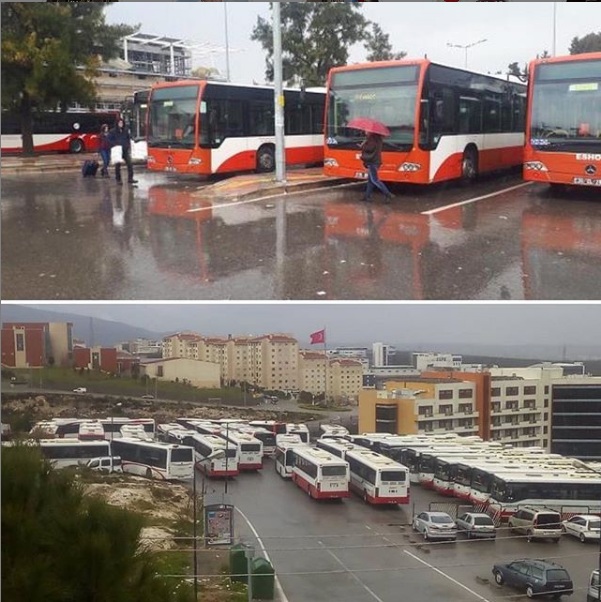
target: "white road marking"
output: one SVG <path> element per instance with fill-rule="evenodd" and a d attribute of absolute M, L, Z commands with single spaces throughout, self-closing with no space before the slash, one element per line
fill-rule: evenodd
<path fill-rule="evenodd" d="M 534 182 L 525 182 L 518 185 L 507 188 L 491 193 L 449 205 L 426 211 L 420 213 L 422 215 L 432 215 L 457 207 L 469 204 L 490 198 L 530 185 Z"/>
<path fill-rule="evenodd" d="M 265 559 L 273 565 L 263 543 L 263 542 L 258 533 L 250 521 L 242 511 L 236 506 L 236 511 L 240 514 L 247 524 L 255 537 L 261 549 L 263 555 Z M 282 602 L 289 602 L 287 597 L 284 591 L 278 578 L 277 574 L 274 568 L 274 576 L 275 588 L 277 592 L 279 601 Z"/>
<path fill-rule="evenodd" d="M 350 569 L 330 550 L 326 549 L 324 544 L 320 540 L 318 543 L 329 553 L 348 574 L 358 583 L 378 602 L 382 602 L 384 601 L 364 583 L 357 576 L 354 572 Z"/>
<path fill-rule="evenodd" d="M 322 190 L 328 192 L 336 189 L 353 187 L 357 185 L 356 181 L 355 182 L 320 188 L 313 190 L 308 189 L 288 192 L 287 191 L 283 191 L 277 194 L 268 195 L 261 197 L 227 203 L 217 204 L 206 207 L 202 207 L 188 210 L 187 213 L 193 213 L 231 207 L 264 201 L 284 197 L 290 197 L 295 195 L 306 194 Z"/>
<path fill-rule="evenodd" d="M 420 558 L 414 554 L 407 550 L 404 550 L 404 553 L 410 556 L 419 562 L 425 565 L 444 577 L 460 587 L 467 591 L 475 597 L 483 602 L 492 602 L 476 592 L 447 574 L 442 571 L 433 565 Z"/>

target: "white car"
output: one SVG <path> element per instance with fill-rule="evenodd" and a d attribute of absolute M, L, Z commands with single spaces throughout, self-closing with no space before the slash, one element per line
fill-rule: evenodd
<path fill-rule="evenodd" d="M 489 515 L 482 513 L 469 512 L 463 514 L 457 518 L 456 522 L 458 530 L 465 532 L 468 539 L 475 538 L 489 538 L 494 539 L 496 536 L 496 528 L 494 523 Z"/>
<path fill-rule="evenodd" d="M 78 393 L 87 393 L 87 388 L 83 387 L 79 387 L 74 389 L 73 388 L 73 392 Z"/>
<path fill-rule="evenodd" d="M 584 543 L 589 540 L 594 540 L 599 541 L 601 536 L 601 517 L 594 515 L 575 515 L 569 519 L 562 521 L 562 528 L 565 533 L 573 536 L 579 538 L 582 543 Z"/>
<path fill-rule="evenodd" d="M 423 534 L 424 540 L 436 539 L 449 540 L 457 540 L 457 527 L 451 516 L 443 512 L 422 512 L 414 517 L 412 526 L 414 530 Z"/>

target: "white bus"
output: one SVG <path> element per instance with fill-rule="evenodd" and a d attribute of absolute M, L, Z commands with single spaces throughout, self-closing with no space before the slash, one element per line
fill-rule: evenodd
<path fill-rule="evenodd" d="M 120 431 L 121 437 L 130 438 L 136 438 L 147 441 L 154 441 L 153 436 L 145 430 L 142 424 L 126 424 L 121 427 Z"/>
<path fill-rule="evenodd" d="M 152 479 L 171 480 L 183 480 L 192 479 L 194 475 L 194 459 L 193 450 L 190 446 L 158 442 L 148 442 L 135 439 L 120 438 L 113 441 L 111 445 L 113 455 L 121 456 L 123 472 L 128 472 Z"/>
<path fill-rule="evenodd" d="M 347 428 L 339 425 L 321 424 L 320 429 L 322 433 L 322 437 L 336 438 L 340 438 L 344 439 L 346 437 L 350 434 Z"/>
<path fill-rule="evenodd" d="M 40 439 L 42 440 L 27 442 L 32 445 L 38 445 L 42 455 L 46 459 L 50 461 L 55 468 L 63 468 L 69 466 L 77 466 L 85 463 L 92 458 L 111 456 L 110 445 L 108 441 L 87 441 L 56 439 Z"/>
<path fill-rule="evenodd" d="M 193 430 L 198 433 L 204 435 L 220 435 L 222 429 L 220 425 L 211 422 L 207 420 L 190 419 L 182 418 L 175 421 L 184 428 Z"/>
<path fill-rule="evenodd" d="M 542 507 L 554 510 L 562 514 L 562 518 L 575 514 L 601 514 L 601 475 L 594 473 L 563 474 L 555 476 L 545 475 L 529 476 L 511 473 L 496 474 L 492 483 L 488 509 L 489 514 L 496 516 L 503 521 L 516 512 L 520 506 L 529 506 Z"/>
<path fill-rule="evenodd" d="M 93 421 L 89 419 L 65 418 L 58 418 L 36 424 L 30 432 L 32 433 L 39 428 L 50 429 L 52 424 L 56 425 L 54 436 L 58 438 L 76 438 L 80 437 L 80 429 L 82 424 L 93 422 L 99 423 L 102 427 L 104 431 L 104 438 L 108 440 L 122 437 L 121 428 L 125 425 L 141 425 L 146 433 L 153 439 L 155 432 L 155 421 L 151 418 L 131 418 L 121 416 L 104 418 Z"/>
<path fill-rule="evenodd" d="M 253 436 L 262 442 L 263 446 L 263 452 L 264 456 L 274 456 L 276 449 L 276 435 L 271 431 L 262 427 L 255 427 L 248 425 L 247 426 L 237 427 L 233 430 L 240 432 L 247 433 Z"/>
<path fill-rule="evenodd" d="M 308 427 L 304 424 L 300 424 L 288 423 L 286 426 L 286 434 L 295 434 L 299 435 L 304 443 L 310 443 L 310 435 Z"/>
<path fill-rule="evenodd" d="M 224 477 L 237 476 L 239 473 L 239 453 L 236 445 L 218 436 L 194 434 L 190 439 L 188 444 L 194 448 L 195 454 L 195 465 L 209 477 Z"/>
<path fill-rule="evenodd" d="M 406 504 L 409 500 L 409 471 L 406 467 L 383 455 L 360 446 L 334 439 L 322 438 L 317 441 L 317 447 L 349 462 L 350 472 L 350 487 L 363 498 L 366 503 L 377 504 Z"/>
<path fill-rule="evenodd" d="M 283 478 L 291 478 L 294 461 L 294 448 L 305 445 L 302 441 L 299 435 L 276 435 L 277 442 L 274 461 L 275 472 Z"/>
<path fill-rule="evenodd" d="M 220 436 L 234 444 L 238 447 L 239 459 L 239 470 L 257 470 L 263 468 L 263 446 L 262 442 L 251 435 L 247 433 L 239 432 L 232 430 L 227 435 L 224 428 Z"/>
<path fill-rule="evenodd" d="M 299 446 L 294 449 L 294 465 L 292 471 L 292 481 L 314 499 L 337 499 L 349 497 L 349 466 L 347 462 L 322 449 L 317 449 L 306 446 Z"/>

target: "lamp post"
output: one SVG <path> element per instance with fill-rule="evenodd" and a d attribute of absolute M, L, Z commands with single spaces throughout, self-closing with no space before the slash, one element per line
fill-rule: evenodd
<path fill-rule="evenodd" d="M 473 47 L 482 43 L 487 42 L 487 39 L 482 39 L 480 40 L 466 45 L 447 43 L 448 48 L 449 47 L 463 49 L 465 52 L 465 62 L 464 66 L 467 70 L 468 64 L 468 50 Z"/>
<path fill-rule="evenodd" d="M 230 67 L 229 44 L 228 21 L 228 13 L 227 2 L 223 3 L 224 10 L 225 32 L 226 68 L 226 79 L 229 83 L 230 79 Z"/>
<path fill-rule="evenodd" d="M 245 551 L 245 555 L 247 560 L 247 577 L 248 589 L 247 587 L 248 595 L 248 602 L 252 602 L 253 598 L 252 583 L 252 561 L 254 556 L 255 548 L 247 543 Z"/>
<path fill-rule="evenodd" d="M 557 27 L 557 2 L 553 2 L 553 29 L 552 52 L 552 56 L 556 56 L 556 49 Z M 600 591 L 601 593 L 601 588 Z"/>

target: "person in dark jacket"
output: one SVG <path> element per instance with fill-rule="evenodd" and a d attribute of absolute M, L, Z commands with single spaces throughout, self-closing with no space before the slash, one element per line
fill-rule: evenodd
<path fill-rule="evenodd" d="M 384 183 L 379 179 L 378 170 L 382 163 L 382 153 L 383 139 L 381 135 L 373 133 L 366 132 L 366 138 L 361 145 L 362 152 L 361 159 L 368 172 L 368 179 L 364 199 L 366 201 L 371 201 L 371 196 L 375 188 L 379 189 L 385 196 L 387 201 L 393 198 L 392 194 Z"/>
<path fill-rule="evenodd" d="M 116 126 L 110 133 L 109 138 L 112 147 L 117 146 L 121 146 L 123 160 L 126 164 L 128 173 L 128 183 L 132 184 L 137 183 L 133 176 L 133 167 L 131 159 L 131 135 L 129 130 L 125 125 L 124 119 L 120 118 L 117 122 Z M 122 184 L 121 173 L 121 164 L 116 162 L 115 171 L 116 180 L 118 184 Z"/>
<path fill-rule="evenodd" d="M 102 124 L 100 131 L 99 137 L 100 141 L 99 146 L 99 153 L 102 159 L 103 165 L 101 172 L 102 177 L 109 177 L 110 152 L 111 144 L 109 137 L 109 126 L 106 124 Z"/>

